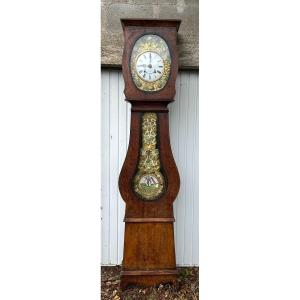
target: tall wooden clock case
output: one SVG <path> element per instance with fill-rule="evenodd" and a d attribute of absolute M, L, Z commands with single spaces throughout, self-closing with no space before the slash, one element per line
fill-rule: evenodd
<path fill-rule="evenodd" d="M 175 92 L 175 83 L 178 70 L 177 45 L 177 34 L 180 24 L 180 20 L 157 20 L 121 19 L 125 40 L 122 65 L 125 87 L 124 93 L 127 101 L 131 103 L 131 123 L 129 147 L 119 178 L 119 187 L 121 195 L 126 204 L 125 216 L 124 220 L 125 226 L 124 249 L 121 276 L 121 288 L 125 289 L 129 285 L 141 285 L 146 286 L 175 281 L 177 277 L 173 222 L 174 224 L 173 203 L 179 191 L 180 180 L 177 168 L 171 150 L 169 135 L 168 104 L 174 100 Z"/>

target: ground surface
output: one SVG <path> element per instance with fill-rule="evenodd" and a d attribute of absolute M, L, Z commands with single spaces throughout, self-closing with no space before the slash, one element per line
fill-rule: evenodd
<path fill-rule="evenodd" d="M 177 283 L 177 287 L 168 284 L 145 288 L 139 287 L 129 288 L 125 291 L 121 292 L 120 287 L 120 273 L 121 269 L 119 265 L 112 267 L 101 267 L 101 299 L 104 300 L 111 299 L 116 300 L 120 299 L 124 300 L 143 299 L 148 300 L 165 299 L 180 300 L 184 299 L 193 300 L 199 299 L 198 292 L 199 294 L 198 267 L 184 267 L 178 268 L 179 272 Z"/>

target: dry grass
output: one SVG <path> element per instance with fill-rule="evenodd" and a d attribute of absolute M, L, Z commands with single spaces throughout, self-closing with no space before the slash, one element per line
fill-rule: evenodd
<path fill-rule="evenodd" d="M 101 299 L 104 300 L 111 299 L 116 300 L 120 299 L 124 300 L 143 299 L 148 300 L 165 299 L 180 300 L 184 299 L 193 300 L 199 299 L 199 292 L 198 267 L 184 267 L 178 268 L 179 274 L 176 286 L 168 284 L 145 288 L 141 287 L 137 287 L 129 288 L 122 292 L 120 289 L 120 273 L 121 269 L 119 265 L 113 267 L 102 267 L 101 270 L 102 277 L 101 278 Z"/>

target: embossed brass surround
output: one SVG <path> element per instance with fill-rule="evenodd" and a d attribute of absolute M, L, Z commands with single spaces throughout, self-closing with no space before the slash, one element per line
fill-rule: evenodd
<path fill-rule="evenodd" d="M 144 113 L 142 119 L 142 147 L 140 150 L 140 155 L 138 167 L 138 171 L 134 178 L 134 190 L 142 199 L 147 200 L 154 200 L 161 196 L 164 190 L 165 185 L 165 181 L 160 169 L 159 151 L 156 147 L 157 141 L 157 113 Z"/>
<path fill-rule="evenodd" d="M 161 90 L 166 84 L 168 80 L 170 75 L 171 63 L 170 52 L 167 44 L 160 36 L 152 34 L 144 35 L 137 40 L 133 48 L 130 61 L 130 65 L 131 73 L 133 81 L 137 88 L 144 91 L 153 92 Z M 163 60 L 164 69 L 163 74 L 158 80 L 151 82 L 144 81 L 138 74 L 136 71 L 136 63 L 139 56 L 148 51 L 155 52 L 161 56 Z"/>

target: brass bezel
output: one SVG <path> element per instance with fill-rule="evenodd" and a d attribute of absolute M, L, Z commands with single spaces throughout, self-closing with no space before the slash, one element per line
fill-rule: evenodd
<path fill-rule="evenodd" d="M 137 39 L 133 47 L 130 60 L 130 65 L 131 73 L 133 81 L 137 88 L 143 91 L 151 92 L 155 92 L 160 90 L 164 88 L 169 78 L 171 69 L 171 57 L 169 48 L 166 42 L 163 38 L 156 34 L 145 34 Z M 137 58 L 144 53 L 149 51 L 157 53 L 161 57 L 163 61 L 164 69 L 162 76 L 158 80 L 151 82 L 146 81 L 141 78 L 137 72 L 136 69 Z"/>
<path fill-rule="evenodd" d="M 160 54 L 155 51 L 147 51 L 140 53 L 136 58 L 135 67 L 136 68 L 137 60 L 138 62 L 139 57 L 145 54 L 145 53 L 149 53 L 149 52 L 157 54 L 162 60 L 163 62 L 163 70 L 164 70 L 164 60 L 163 59 L 160 55 Z M 148 79 L 143 79 L 143 77 L 138 73 L 136 69 L 135 69 L 135 70 L 137 74 L 140 78 L 141 79 L 144 81 L 149 82 L 147 83 L 152 83 L 157 81 L 163 76 L 164 72 L 164 71 L 160 74 L 162 75 L 158 75 L 161 76 L 155 80 L 151 81 L 147 80 Z"/>
<path fill-rule="evenodd" d="M 159 172 L 152 173 L 142 172 L 138 172 L 135 178 L 134 182 L 134 186 L 135 192 L 145 200 L 154 200 L 158 198 L 162 193 L 164 189 L 164 179 L 161 173 Z M 140 183 L 141 179 L 146 175 L 152 176 L 156 178 L 158 182 L 158 186 L 155 190 L 149 191 L 149 190 L 142 187 Z"/>

